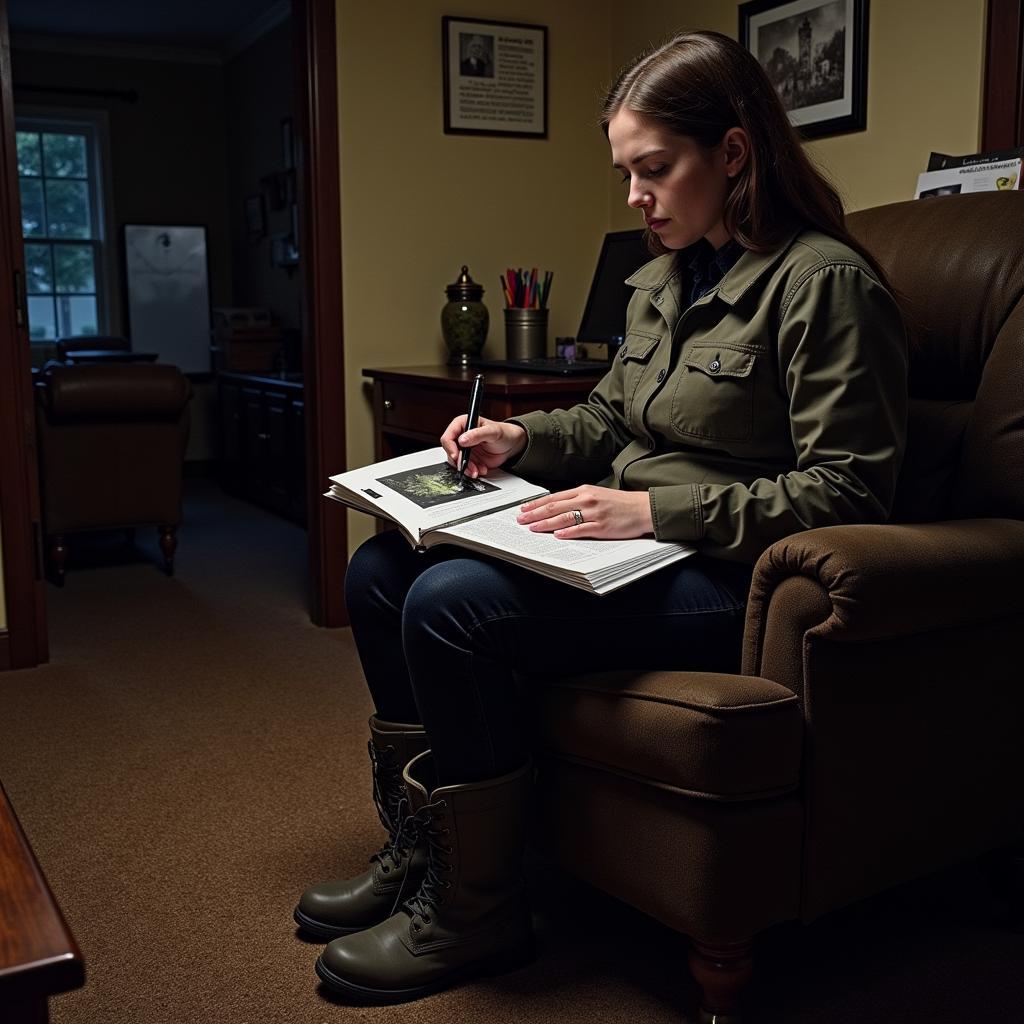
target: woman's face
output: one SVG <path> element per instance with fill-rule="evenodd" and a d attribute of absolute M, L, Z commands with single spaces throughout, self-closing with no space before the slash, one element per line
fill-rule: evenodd
<path fill-rule="evenodd" d="M 691 137 L 677 134 L 642 118 L 629 109 L 622 108 L 609 120 L 608 133 L 614 168 L 622 173 L 624 183 L 628 183 L 628 205 L 642 211 L 647 225 L 668 249 L 679 250 L 705 238 L 717 249 L 726 243 L 730 237 L 723 223 L 723 213 L 732 169 L 726 141 L 708 151 Z"/>

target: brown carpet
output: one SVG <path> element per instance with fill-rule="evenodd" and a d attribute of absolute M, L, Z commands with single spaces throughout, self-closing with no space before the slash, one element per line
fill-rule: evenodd
<path fill-rule="evenodd" d="M 691 1020 L 695 998 L 680 937 L 644 916 L 529 859 L 540 958 L 524 970 L 395 1008 L 358 1008 L 330 1002 L 319 992 L 312 966 L 320 947 L 296 939 L 290 915 L 298 893 L 313 880 L 360 871 L 381 837 L 369 793 L 365 720 L 371 709 L 348 631 L 315 629 L 305 613 L 305 535 L 292 525 L 225 497 L 209 482 L 194 480 L 173 580 L 158 572 L 155 543 L 140 530 L 134 554 L 117 537 L 78 547 L 63 591 L 48 587 L 52 662 L 44 668 L 0 675 L 0 775 L 83 951 L 88 977 L 84 988 L 51 1001 L 55 1024 L 410 1022 L 683 1022 Z M 1000 925 L 1001 906 L 989 893 L 979 868 L 970 867 L 882 897 L 806 928 L 779 927 L 762 941 L 749 1021 L 819 1024 L 1023 1020 L 1024 936 Z"/>

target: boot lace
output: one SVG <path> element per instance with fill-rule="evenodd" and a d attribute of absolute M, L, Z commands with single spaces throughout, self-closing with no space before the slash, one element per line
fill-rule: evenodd
<path fill-rule="evenodd" d="M 368 743 L 368 750 L 371 763 L 373 784 L 373 800 L 382 824 L 389 833 L 393 834 L 398 826 L 398 809 L 404 790 L 402 778 L 402 765 L 398 763 L 397 753 L 394 746 L 388 746 L 379 752 L 371 739 Z"/>
<path fill-rule="evenodd" d="M 406 857 L 410 856 L 420 838 L 419 827 L 414 815 L 409 813 L 409 800 L 403 796 L 399 801 L 394 817 L 397 824 L 382 848 L 371 856 L 370 860 L 379 862 L 384 873 L 388 873 L 392 868 L 399 869 Z"/>
<path fill-rule="evenodd" d="M 426 873 L 416 894 L 402 904 L 402 909 L 414 918 L 418 916 L 428 925 L 431 920 L 430 913 L 438 908 L 443 900 L 442 891 L 451 887 L 451 881 L 443 876 L 453 871 L 455 867 L 448 858 L 453 849 L 446 839 L 451 830 L 443 825 L 447 803 L 444 799 L 426 805 L 409 818 L 418 836 L 425 836 L 428 843 L 428 865 Z M 412 926 L 417 932 L 421 927 L 415 920 Z M 401 889 L 395 901 L 396 907 L 401 896 Z"/>

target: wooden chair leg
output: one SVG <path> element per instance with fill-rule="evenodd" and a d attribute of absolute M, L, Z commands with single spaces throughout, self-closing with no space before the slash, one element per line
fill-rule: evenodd
<path fill-rule="evenodd" d="M 752 940 L 724 945 L 709 944 L 690 939 L 689 965 L 692 975 L 702 991 L 702 1002 L 699 1018 L 700 1024 L 735 1024 L 739 1019 L 739 1005 L 743 989 L 750 979 L 753 969 Z"/>
<path fill-rule="evenodd" d="M 172 576 L 174 571 L 173 561 L 177 545 L 176 531 L 177 527 L 168 525 L 159 525 L 159 543 L 164 559 L 164 570 L 168 576 Z"/>
<path fill-rule="evenodd" d="M 49 549 L 50 563 L 53 573 L 54 582 L 59 586 L 63 586 L 65 581 L 65 570 L 68 553 L 65 535 L 55 534 L 49 537 Z"/>

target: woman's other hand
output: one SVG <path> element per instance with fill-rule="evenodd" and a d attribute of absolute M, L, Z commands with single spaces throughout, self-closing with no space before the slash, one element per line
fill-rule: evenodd
<path fill-rule="evenodd" d="M 517 522 L 528 526 L 533 532 L 553 532 L 555 537 L 561 539 L 595 538 L 606 539 L 630 539 L 652 535 L 654 531 L 648 491 L 627 491 L 590 485 L 583 485 L 528 502 L 522 506 Z M 582 513 L 583 522 L 577 526 L 575 511 Z"/>
<path fill-rule="evenodd" d="M 518 456 L 526 448 L 527 438 L 526 430 L 516 424 L 479 418 L 477 425 L 473 430 L 465 431 L 467 415 L 461 415 L 450 423 L 440 438 L 440 442 L 445 451 L 449 462 L 457 468 L 459 463 L 459 446 L 470 449 L 470 457 L 466 466 L 466 475 L 471 478 L 486 476 L 489 471 Z"/>

